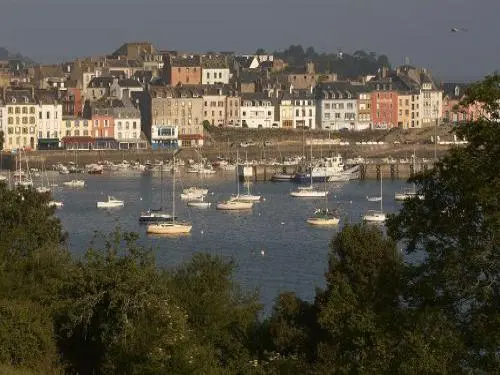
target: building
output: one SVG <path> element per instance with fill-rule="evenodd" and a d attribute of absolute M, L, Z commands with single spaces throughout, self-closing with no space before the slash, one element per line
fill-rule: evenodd
<path fill-rule="evenodd" d="M 4 149 L 9 151 L 19 149 L 36 150 L 38 143 L 38 131 L 37 127 L 38 117 L 38 109 L 33 90 L 26 90 L 22 89 L 18 90 L 13 89 L 9 90 L 5 89 L 3 96 L 5 107 L 4 113 L 7 112 L 7 124 L 5 136 Z"/>
<path fill-rule="evenodd" d="M 172 85 L 197 85 L 201 84 L 202 71 L 200 57 L 198 56 L 179 57 L 167 56 L 164 67 L 166 82 Z"/>
<path fill-rule="evenodd" d="M 4 143 L 6 142 L 5 139 L 7 136 L 7 109 L 4 102 L 2 98 L 0 98 L 0 131 L 3 133 L 4 137 Z M 0 149 L 1 150 L 4 148 Z"/>
<path fill-rule="evenodd" d="M 357 97 L 357 106 L 358 112 L 357 119 L 356 130 L 364 130 L 372 128 L 371 109 L 371 92 L 369 92 L 365 86 L 358 89 L 360 90 Z"/>
<path fill-rule="evenodd" d="M 290 87 L 289 91 L 283 92 L 280 99 L 279 110 L 281 127 L 286 128 L 303 128 L 316 129 L 316 103 L 313 91 L 311 90 L 292 90 Z"/>
<path fill-rule="evenodd" d="M 235 90 L 228 90 L 226 93 L 226 106 L 225 104 L 226 112 L 226 125 L 231 126 L 240 126 L 241 124 L 240 114 L 241 100 L 241 96 L 239 92 Z"/>
<path fill-rule="evenodd" d="M 152 149 L 174 149 L 178 148 L 179 144 L 178 139 L 178 129 L 176 126 L 166 125 L 153 125 L 151 131 L 151 145 Z"/>
<path fill-rule="evenodd" d="M 403 92 L 404 93 L 398 92 L 398 118 L 397 122 L 399 128 L 407 129 L 411 127 L 412 113 L 412 97 L 411 93 Z"/>
<path fill-rule="evenodd" d="M 143 149 L 147 147 L 147 142 L 141 138 L 141 116 L 140 111 L 129 103 L 125 101 L 124 105 L 120 107 L 113 107 L 110 112 L 114 118 L 115 128 L 115 139 L 117 140 L 119 149 Z"/>
<path fill-rule="evenodd" d="M 59 90 L 60 96 L 59 100 L 62 106 L 63 116 L 70 116 L 77 117 L 82 116 L 83 112 L 83 107 L 82 94 L 80 89 L 75 87 L 69 87 L 65 90 Z"/>
<path fill-rule="evenodd" d="M 37 108 L 38 116 L 37 126 L 38 140 L 38 149 L 56 149 L 60 147 L 61 130 L 61 126 L 63 115 L 62 106 L 57 99 L 56 93 L 52 91 L 38 90 L 35 93 L 35 98 L 38 104 Z"/>
<path fill-rule="evenodd" d="M 130 98 L 133 92 L 142 92 L 143 88 L 142 84 L 138 81 L 134 79 L 123 79 L 113 78 L 113 81 L 110 87 L 110 96 L 117 98 L 121 100 L 125 97 Z"/>
<path fill-rule="evenodd" d="M 382 78 L 368 82 L 371 89 L 371 111 L 372 129 L 389 129 L 398 126 L 398 92 L 394 86 L 391 78 L 382 77 Z"/>
<path fill-rule="evenodd" d="M 201 82 L 203 85 L 226 84 L 230 83 L 230 72 L 228 64 L 224 57 L 208 56 L 202 59 L 202 71 Z"/>
<path fill-rule="evenodd" d="M 294 89 L 310 89 L 311 87 L 315 87 L 317 83 L 326 83 L 333 82 L 337 81 L 337 75 L 329 73 L 322 74 L 315 72 L 315 67 L 313 62 L 310 61 L 306 63 L 305 67 L 298 67 L 294 68 L 290 74 L 288 74 L 288 82 L 292 85 Z"/>
<path fill-rule="evenodd" d="M 330 130 L 339 130 L 343 129 L 358 130 L 358 98 L 357 94 L 358 88 L 346 82 L 337 82 L 339 83 L 324 84 L 318 85 L 316 91 L 318 121 L 319 128 Z"/>
<path fill-rule="evenodd" d="M 114 77 L 110 77 L 106 76 L 107 77 L 95 77 L 91 79 L 88 85 L 84 91 L 84 97 L 86 100 L 95 101 L 110 95 L 110 89 L 112 84 L 114 80 Z"/>
<path fill-rule="evenodd" d="M 275 107 L 277 104 L 277 100 L 268 96 L 266 93 L 246 93 L 241 95 L 240 117 L 242 126 L 250 128 L 271 128 L 275 122 Z"/>
<path fill-rule="evenodd" d="M 151 86 L 150 92 L 151 98 L 151 111 L 152 125 L 158 125 L 176 127 L 178 131 L 179 146 L 187 147 L 190 146 L 199 146 L 203 145 L 204 136 L 203 125 L 203 89 L 198 85 L 190 85 L 174 87 L 170 85 L 159 85 L 157 86 Z M 151 142 L 153 137 L 151 134 Z"/>
<path fill-rule="evenodd" d="M 147 56 L 154 54 L 156 50 L 152 43 L 145 41 L 140 42 L 133 42 L 125 43 L 121 46 L 114 52 L 113 52 L 112 56 L 116 58 L 120 57 L 124 57 L 128 60 L 134 60 L 143 59 Z"/>

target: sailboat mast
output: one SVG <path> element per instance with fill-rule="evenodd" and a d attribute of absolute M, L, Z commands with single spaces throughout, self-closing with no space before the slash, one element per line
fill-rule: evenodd
<path fill-rule="evenodd" d="M 239 187 L 239 178 L 238 174 L 239 164 L 239 151 L 237 151 L 236 166 L 236 171 L 237 189 L 237 196 L 238 198 L 240 194 Z M 244 170 L 243 171 L 244 173 Z"/>
<path fill-rule="evenodd" d="M 176 170 L 175 172 L 176 163 L 175 154 L 173 157 L 173 164 L 174 168 L 173 173 L 173 184 L 172 203 L 172 208 L 173 206 L 172 215 L 172 222 L 175 223 L 175 176 Z"/>
<path fill-rule="evenodd" d="M 383 173 L 381 169 L 380 174 L 380 211 L 383 212 L 383 198 L 382 185 Z"/>
<path fill-rule="evenodd" d="M 311 140 L 311 144 L 310 151 L 311 149 L 310 166 L 310 174 L 311 188 L 313 185 L 313 159 L 312 146 L 312 142 Z"/>
<path fill-rule="evenodd" d="M 160 208 L 161 212 L 163 210 L 164 202 L 164 197 L 163 188 L 164 184 L 163 175 L 163 164 L 160 169 L 161 183 L 161 204 Z M 175 166 L 174 168 L 174 174 L 175 172 Z"/>

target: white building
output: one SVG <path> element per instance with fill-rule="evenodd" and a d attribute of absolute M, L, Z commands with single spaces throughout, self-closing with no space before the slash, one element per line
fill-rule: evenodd
<path fill-rule="evenodd" d="M 244 127 L 253 128 L 271 128 L 275 122 L 275 106 L 276 104 L 274 98 L 270 98 L 266 94 L 258 93 L 249 93 L 245 94 L 242 94 L 240 112 L 241 125 Z"/>
<path fill-rule="evenodd" d="M 310 90 L 292 90 L 282 95 L 280 103 L 280 119 L 281 127 L 286 128 L 303 128 L 316 129 L 316 103 L 313 94 Z"/>
<path fill-rule="evenodd" d="M 338 83 L 318 88 L 317 92 L 318 104 L 317 108 L 319 125 L 322 129 L 329 130 L 338 130 L 346 128 L 350 130 L 358 130 L 358 100 L 353 88 L 343 83 Z"/>
<path fill-rule="evenodd" d="M 62 105 L 60 104 L 50 95 L 37 94 L 37 98 L 38 104 L 37 108 L 38 116 L 38 142 L 49 142 L 50 139 L 52 144 L 59 144 L 59 140 L 61 137 L 62 109 Z"/>
<path fill-rule="evenodd" d="M 151 130 L 151 145 L 152 149 L 175 148 L 179 147 L 178 134 L 178 127 L 173 125 L 157 125 L 153 124 Z"/>
<path fill-rule="evenodd" d="M 132 79 L 120 79 L 114 78 L 112 83 L 110 87 L 110 95 L 121 100 L 125 97 L 130 99 L 132 92 L 142 92 L 143 88 L 142 84 L 136 80 Z"/>
<path fill-rule="evenodd" d="M 422 83 L 422 87 L 420 91 L 420 107 L 421 127 L 435 126 L 436 122 L 440 120 L 442 115 L 442 105 L 443 91 L 434 89 L 431 81 L 427 81 Z"/>
<path fill-rule="evenodd" d="M 0 131 L 3 132 L 4 138 L 4 142 L 5 144 L 5 139 L 7 135 L 7 109 L 4 104 L 2 100 L 0 98 Z"/>
<path fill-rule="evenodd" d="M 202 84 L 207 85 L 211 85 L 220 83 L 224 84 L 228 84 L 230 79 L 230 70 L 226 67 L 221 68 L 202 68 Z"/>
<path fill-rule="evenodd" d="M 118 142 L 119 149 L 141 148 L 141 120 L 140 111 L 132 106 L 121 108 L 114 108 L 113 112 L 115 127 L 115 138 Z"/>

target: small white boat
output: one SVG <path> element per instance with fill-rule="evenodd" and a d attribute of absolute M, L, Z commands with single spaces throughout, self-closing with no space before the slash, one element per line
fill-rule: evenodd
<path fill-rule="evenodd" d="M 19 181 L 17 181 L 15 182 L 15 186 L 28 187 L 32 187 L 33 185 L 33 181 L 30 179 L 23 179 Z"/>
<path fill-rule="evenodd" d="M 211 202 L 206 202 L 203 200 L 195 200 L 187 202 L 187 204 L 189 207 L 198 208 L 208 208 L 211 206 Z"/>
<path fill-rule="evenodd" d="M 294 180 L 295 176 L 294 174 L 278 173 L 277 174 L 273 174 L 271 180 L 277 182 L 285 182 Z"/>
<path fill-rule="evenodd" d="M 384 212 L 371 210 L 364 214 L 363 216 L 363 220 L 367 222 L 372 222 L 381 223 L 385 222 L 386 218 L 386 214 Z"/>
<path fill-rule="evenodd" d="M 203 194 L 197 193 L 182 193 L 180 196 L 182 200 L 186 200 L 189 201 L 202 199 L 204 196 Z"/>
<path fill-rule="evenodd" d="M 324 197 L 328 195 L 328 191 L 316 190 L 311 186 L 312 187 L 304 188 L 300 188 L 295 191 L 290 192 L 291 197 L 308 198 L 313 198 Z"/>
<path fill-rule="evenodd" d="M 37 187 L 36 190 L 38 193 L 42 194 L 51 192 L 51 189 L 49 187 L 45 187 L 41 186 L 42 187 Z"/>
<path fill-rule="evenodd" d="M 164 222 L 162 223 L 157 223 L 148 225 L 147 230 L 147 234 L 170 235 L 186 234 L 191 231 L 192 227 L 191 223 L 169 222 Z"/>
<path fill-rule="evenodd" d="M 415 198 L 422 200 L 424 199 L 424 195 L 420 195 L 418 194 L 414 191 L 409 190 L 404 192 L 399 193 L 395 193 L 395 200 L 398 201 L 403 201 Z"/>
<path fill-rule="evenodd" d="M 49 207 L 62 208 L 64 204 L 63 203 L 62 201 L 52 201 L 48 202 L 48 204 Z"/>
<path fill-rule="evenodd" d="M 340 218 L 333 216 L 318 216 L 314 217 L 311 217 L 307 219 L 307 223 L 312 224 L 310 225 L 325 226 L 329 226 L 338 225 L 340 220 Z"/>
<path fill-rule="evenodd" d="M 232 201 L 251 202 L 256 202 L 261 200 L 261 196 L 259 195 L 245 194 L 241 194 L 239 195 L 234 195 L 230 197 L 231 202 Z"/>
<path fill-rule="evenodd" d="M 208 193 L 208 189 L 195 187 L 190 187 L 183 190 L 183 193 L 187 194 L 192 193 L 197 193 L 201 195 L 207 195 Z"/>
<path fill-rule="evenodd" d="M 63 182 L 63 186 L 67 187 L 80 188 L 84 187 L 85 185 L 85 181 L 83 180 L 78 180 L 74 179 L 76 180 L 66 181 L 68 182 Z"/>
<path fill-rule="evenodd" d="M 112 196 L 108 196 L 108 200 L 106 201 L 101 201 L 97 202 L 97 208 L 110 208 L 123 207 L 124 205 L 124 201 L 120 200 L 117 199 Z"/>
<path fill-rule="evenodd" d="M 216 205 L 217 210 L 244 210 L 251 209 L 253 206 L 253 202 L 249 202 L 233 200 L 228 200 L 230 201 L 225 201 L 221 202 Z"/>
<path fill-rule="evenodd" d="M 378 196 L 380 197 L 367 197 L 369 196 L 366 197 L 368 201 L 373 202 L 378 202 L 382 200 L 382 197 Z"/>

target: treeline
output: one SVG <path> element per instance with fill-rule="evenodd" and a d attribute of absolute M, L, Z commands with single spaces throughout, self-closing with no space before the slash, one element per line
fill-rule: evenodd
<path fill-rule="evenodd" d="M 374 52 L 366 52 L 362 50 L 358 50 L 351 54 L 340 51 L 334 53 L 326 52 L 318 53 L 312 46 L 305 49 L 300 45 L 292 45 L 282 51 L 276 51 L 273 53 L 276 57 L 284 60 L 288 65 L 288 70 L 292 70 L 296 67 L 303 67 L 306 61 L 310 61 L 314 62 L 316 71 L 320 73 L 335 73 L 344 78 L 354 78 L 375 73 L 380 69 L 384 67 L 391 67 L 388 57 L 384 54 L 378 55 Z M 260 49 L 255 52 L 258 54 L 265 54 L 264 49 Z"/>
<path fill-rule="evenodd" d="M 400 213 L 389 218 L 387 235 L 372 226 L 348 225 L 331 241 L 325 289 L 317 291 L 313 302 L 303 301 L 292 293 L 285 293 L 277 297 L 272 314 L 265 320 L 259 319 L 260 306 L 256 295 L 242 292 L 233 281 L 234 264 L 205 254 L 198 254 L 188 263 L 174 270 L 158 270 L 151 250 L 138 246 L 136 234 L 116 232 L 108 236 L 98 236 L 82 259 L 73 259 L 66 247 L 66 239 L 60 224 L 47 204 L 49 198 L 27 190 L 10 190 L 0 185 L 0 370 L 2 374 L 322 374 L 498 374 L 500 366 L 500 202 L 500 130 L 498 124 L 500 109 L 500 76 L 495 75 L 470 88 L 467 101 L 481 100 L 490 117 L 456 128 L 456 134 L 469 140 L 467 147 L 453 149 L 430 170 L 413 178 L 424 198 L 406 201 Z M 419 260 L 412 263 L 405 262 L 405 253 Z"/>

